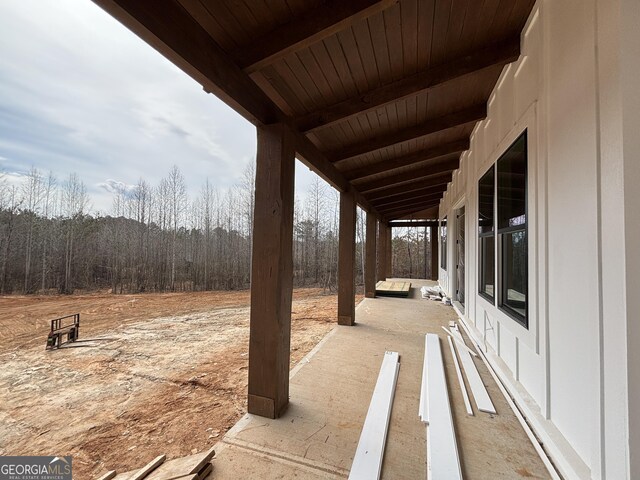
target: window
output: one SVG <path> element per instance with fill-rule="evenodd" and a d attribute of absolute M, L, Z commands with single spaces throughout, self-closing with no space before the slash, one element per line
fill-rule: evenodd
<path fill-rule="evenodd" d="M 483 176 L 480 180 L 478 190 L 479 194 L 479 218 L 478 222 L 479 234 L 479 293 L 489 299 L 493 301 L 495 293 L 495 242 L 494 219 L 494 188 L 495 176 L 493 165 Z"/>
<path fill-rule="evenodd" d="M 440 230 L 441 234 L 441 268 L 445 270 L 447 269 L 447 225 L 446 227 L 447 221 L 447 217 L 444 217 Z"/>
<path fill-rule="evenodd" d="M 499 302 L 499 306 L 527 328 L 527 292 L 528 288 L 527 267 L 527 190 L 527 139 L 525 131 L 497 161 L 497 217 L 500 252 L 500 282 L 501 288 Z"/>
<path fill-rule="evenodd" d="M 527 306 L 528 278 L 527 213 L 527 135 L 526 130 L 480 179 L 478 186 L 479 279 L 479 294 L 494 303 L 498 292 L 498 307 L 528 329 Z M 498 275 L 496 287 L 496 260 L 498 264 Z"/>

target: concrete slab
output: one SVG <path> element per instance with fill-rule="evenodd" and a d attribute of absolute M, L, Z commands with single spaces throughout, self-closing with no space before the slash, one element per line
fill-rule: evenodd
<path fill-rule="evenodd" d="M 545 466 L 482 361 L 473 359 L 499 413 L 495 415 L 478 412 L 472 399 L 475 416 L 467 416 L 450 351 L 442 327 L 458 317 L 450 306 L 420 298 L 419 288 L 434 282 L 412 280 L 412 289 L 408 298 L 383 297 L 363 300 L 357 309 L 355 326 L 338 326 L 293 370 L 290 388 L 290 405 L 284 416 L 276 420 L 247 415 L 217 444 L 212 479 L 253 478 L 347 478 L 385 350 L 399 351 L 401 362 L 389 429 L 382 473 L 383 479 L 413 479 L 426 477 L 426 442 L 425 427 L 418 418 L 418 409 L 425 332 L 437 333 L 441 338 L 446 373 L 464 478 L 476 479 L 550 478 Z"/>

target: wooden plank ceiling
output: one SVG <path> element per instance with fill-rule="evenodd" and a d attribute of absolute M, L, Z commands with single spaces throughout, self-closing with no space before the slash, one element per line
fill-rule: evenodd
<path fill-rule="evenodd" d="M 520 51 L 520 34 L 535 0 L 93 0 L 203 85 L 205 90 L 215 94 L 257 126 L 281 121 L 288 125 L 296 145 L 297 157 L 340 191 L 354 188 L 359 205 L 386 221 L 406 217 L 437 205 L 459 162 L 460 154 L 469 147 L 469 138 L 476 122 L 486 117 L 486 102 L 504 66 L 518 58 Z"/>

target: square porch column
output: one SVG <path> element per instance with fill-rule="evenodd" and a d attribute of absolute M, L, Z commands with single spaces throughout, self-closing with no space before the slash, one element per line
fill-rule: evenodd
<path fill-rule="evenodd" d="M 387 235 L 386 244 L 387 251 L 386 254 L 386 266 L 385 268 L 387 277 L 392 277 L 393 273 L 392 268 L 393 267 L 392 260 L 392 232 L 393 228 L 387 224 L 386 235 Z"/>
<path fill-rule="evenodd" d="M 367 212 L 366 223 L 365 263 L 365 296 L 368 298 L 375 298 L 376 276 L 376 246 L 377 226 L 378 222 L 375 216 Z"/>
<path fill-rule="evenodd" d="M 276 419 L 284 412 L 288 403 L 293 266 L 292 247 L 293 237 L 294 181 L 295 156 L 293 142 L 289 132 L 281 123 L 257 128 L 257 156 L 251 278 L 251 297 L 248 390 L 248 413 Z"/>
<path fill-rule="evenodd" d="M 338 260 L 338 323 L 341 325 L 354 325 L 355 321 L 355 248 L 356 226 L 356 203 L 354 194 L 352 190 L 340 193 L 339 245 Z"/>
<path fill-rule="evenodd" d="M 431 280 L 438 280 L 439 267 L 438 258 L 438 227 L 431 225 L 430 228 L 430 234 L 431 256 L 431 268 L 430 272 Z"/>
<path fill-rule="evenodd" d="M 377 256 L 378 257 L 377 262 L 377 280 L 385 280 L 387 275 L 386 274 L 386 260 L 387 246 L 386 248 L 387 240 L 387 227 L 385 223 L 379 221 L 378 228 L 377 251 L 378 251 Z"/>

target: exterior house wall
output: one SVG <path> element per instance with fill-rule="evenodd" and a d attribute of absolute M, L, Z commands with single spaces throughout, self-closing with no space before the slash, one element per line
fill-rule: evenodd
<path fill-rule="evenodd" d="M 640 356 L 630 345 L 640 346 L 640 329 L 632 322 L 639 298 L 625 295 L 633 283 L 639 292 L 640 261 L 637 247 L 640 239 L 640 195 L 632 183 L 640 180 L 640 102 L 631 84 L 640 77 L 639 3 L 628 0 L 538 0 L 521 35 L 521 59 L 505 68 L 489 100 L 487 118 L 475 127 L 469 151 L 465 152 L 440 205 L 440 218 L 448 217 L 447 269 L 440 269 L 440 284 L 451 298 L 455 292 L 455 209 L 466 206 L 466 303 L 463 316 L 475 340 L 487 350 L 490 362 L 527 417 L 564 478 L 634 478 L 640 459 L 633 455 L 634 428 L 629 434 L 629 410 L 640 400 L 639 359 L 633 364 L 631 355 Z M 478 180 L 524 130 L 528 130 L 528 210 L 527 214 L 529 329 L 523 327 L 478 294 Z"/>

